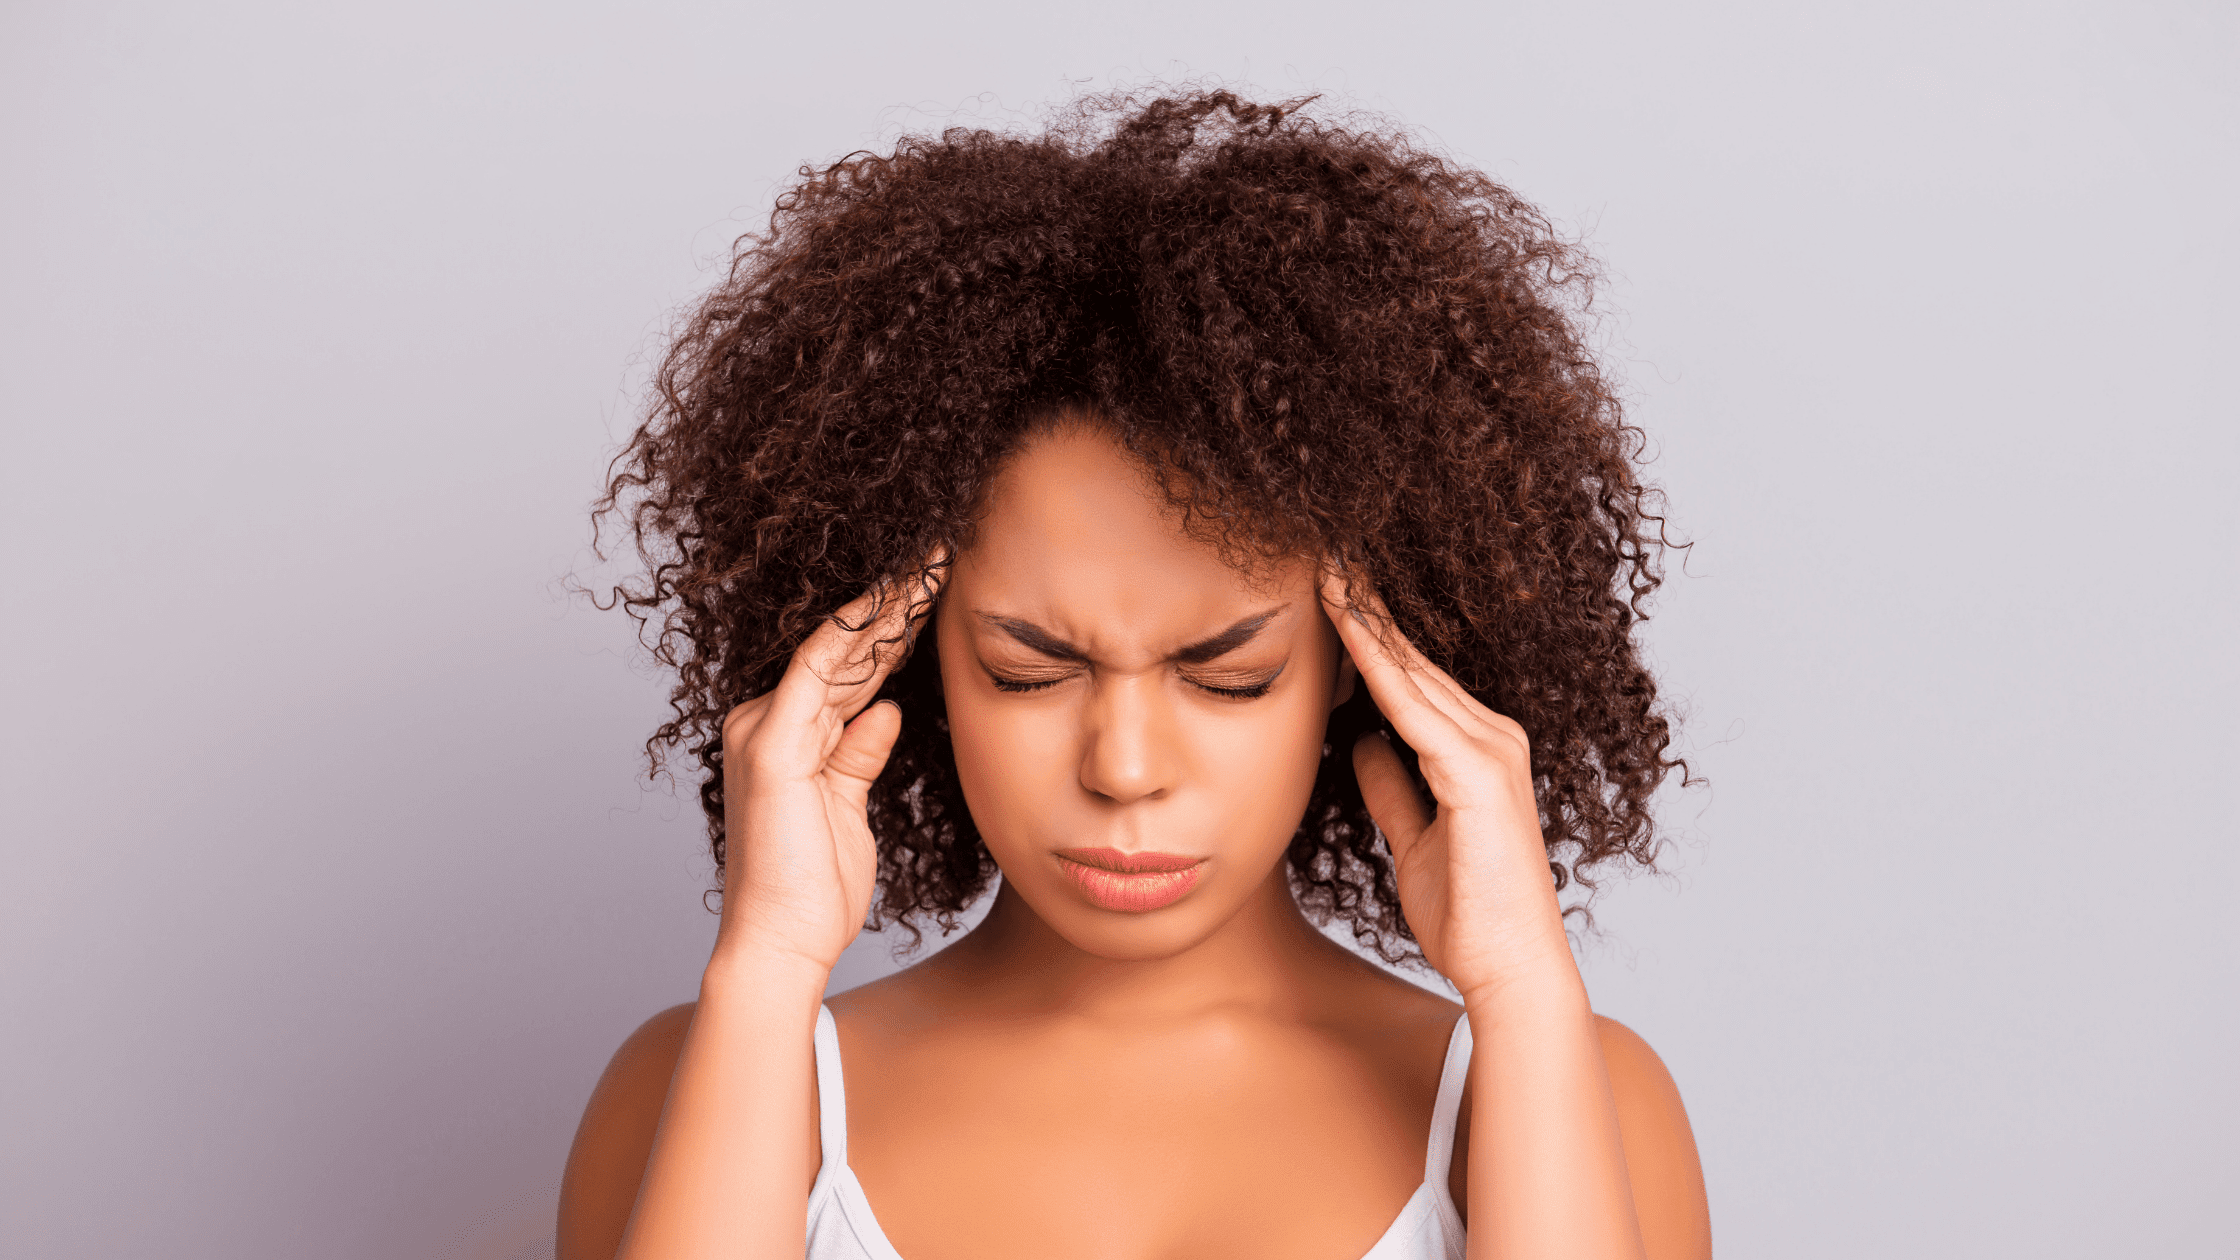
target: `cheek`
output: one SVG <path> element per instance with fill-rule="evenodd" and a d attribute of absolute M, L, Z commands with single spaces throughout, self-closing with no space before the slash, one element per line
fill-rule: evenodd
<path fill-rule="evenodd" d="M 1327 722 L 1327 698 L 1302 694 L 1267 699 L 1209 730 L 1202 757 L 1204 790 L 1219 800 L 1220 811 L 1237 822 L 1240 835 L 1253 835 L 1275 844 L 1287 843 L 1301 818 L 1319 767 Z"/>
<path fill-rule="evenodd" d="M 1068 753 L 1072 746 L 1071 723 L 1062 707 L 1007 703 L 1010 697 L 988 694 L 983 680 L 944 660 L 943 674 L 946 714 L 959 783 L 976 827 L 1000 861 L 1008 838 L 1021 832 L 1016 821 L 1041 815 L 1076 777 Z"/>
<path fill-rule="evenodd" d="M 1208 791 L 1219 799 L 1219 809 L 1236 823 L 1237 834 L 1280 851 L 1288 844 L 1303 816 L 1321 763 L 1337 670 L 1334 631 L 1328 643 L 1301 644 L 1294 652 L 1293 664 L 1311 684 L 1280 692 L 1252 705 L 1241 706 L 1203 750 L 1209 772 L 1203 777 Z"/>

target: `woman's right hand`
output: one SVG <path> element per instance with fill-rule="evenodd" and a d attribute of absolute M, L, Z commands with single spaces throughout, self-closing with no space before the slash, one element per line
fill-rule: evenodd
<path fill-rule="evenodd" d="M 905 658 L 920 623 L 932 606 L 943 568 L 928 564 L 925 575 L 867 592 L 822 623 L 798 648 L 776 688 L 730 710 L 722 724 L 726 861 L 721 923 L 711 968 L 756 956 L 797 958 L 828 971 L 864 924 L 875 883 L 876 849 L 865 814 L 868 790 L 884 767 L 901 728 L 900 707 L 888 701 L 864 707 L 889 673 Z"/>
<path fill-rule="evenodd" d="M 806 1197 L 821 1166 L 813 1037 L 831 968 L 867 918 L 877 868 L 865 801 L 901 730 L 897 707 L 870 703 L 885 677 L 906 657 L 918 615 L 930 610 L 939 577 L 927 576 L 885 584 L 848 605 L 805 637 L 774 689 L 726 713 L 721 732 L 726 868 L 721 927 L 695 1006 L 665 1013 L 624 1047 L 594 1093 L 570 1156 L 561 1198 L 559 1255 L 674 1260 L 803 1255 Z"/>

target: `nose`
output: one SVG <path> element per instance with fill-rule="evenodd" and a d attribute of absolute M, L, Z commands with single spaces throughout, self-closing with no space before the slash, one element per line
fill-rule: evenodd
<path fill-rule="evenodd" d="M 1086 790 L 1119 804 L 1161 797 L 1173 787 L 1180 760 L 1171 706 L 1167 702 L 1157 672 L 1140 677 L 1099 679 L 1084 715 L 1086 727 L 1079 781 Z"/>

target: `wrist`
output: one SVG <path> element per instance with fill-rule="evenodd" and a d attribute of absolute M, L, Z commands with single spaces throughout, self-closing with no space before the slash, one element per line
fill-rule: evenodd
<path fill-rule="evenodd" d="M 703 1000 L 727 997 L 735 993 L 751 993 L 758 1000 L 782 1000 L 788 995 L 807 994 L 820 1001 L 830 978 L 831 966 L 794 951 L 749 943 L 720 943 L 703 972 L 701 991 Z"/>
<path fill-rule="evenodd" d="M 1489 1017 L 1523 1012 L 1545 1014 L 1592 1010 L 1584 983 L 1574 967 L 1569 974 L 1517 975 L 1460 988 L 1461 1000 L 1475 1023 L 1482 1016 Z"/>
<path fill-rule="evenodd" d="M 1474 1014 L 1509 1009 L 1549 1010 L 1569 1006 L 1587 1006 L 1585 982 L 1570 952 L 1568 942 L 1559 933 L 1553 940 L 1510 960 L 1505 966 L 1479 973 L 1450 976 L 1467 1009 Z"/>

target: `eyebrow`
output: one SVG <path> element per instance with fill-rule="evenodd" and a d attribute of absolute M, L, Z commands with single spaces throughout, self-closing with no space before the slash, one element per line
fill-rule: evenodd
<path fill-rule="evenodd" d="M 1246 644 L 1289 606 L 1280 606 L 1251 615 L 1212 635 L 1178 649 L 1167 658 L 1181 664 L 1205 664 Z M 1093 663 L 1085 651 L 1059 636 L 1024 619 L 977 611 L 978 617 L 1029 649 L 1051 658 L 1085 664 Z"/>

